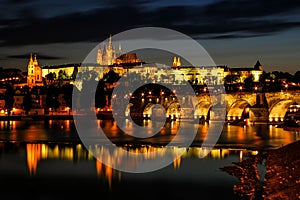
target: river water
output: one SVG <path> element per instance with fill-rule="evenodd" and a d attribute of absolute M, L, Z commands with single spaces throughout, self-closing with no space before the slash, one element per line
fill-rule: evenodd
<path fill-rule="evenodd" d="M 124 198 L 139 199 L 191 199 L 195 197 L 206 199 L 239 199 L 234 194 L 232 188 L 238 179 L 220 170 L 220 168 L 245 159 L 247 155 L 256 154 L 262 150 L 278 148 L 300 139 L 300 132 L 287 131 L 267 124 L 260 124 L 241 126 L 224 125 L 223 130 L 212 150 L 204 158 L 200 157 L 205 149 L 201 147 L 201 143 L 205 137 L 207 130 L 212 124 L 203 124 L 197 125 L 198 131 L 193 144 L 189 147 L 173 146 L 172 152 L 181 152 L 181 156 L 167 166 L 157 170 L 145 173 L 132 173 L 120 171 L 103 164 L 88 151 L 77 131 L 73 120 L 57 120 L 29 121 L 0 121 L 0 177 L 1 199 L 18 199 L 22 198 L 39 199 L 91 198 L 108 199 Z M 115 144 L 129 145 L 131 151 L 138 151 L 156 150 L 164 147 L 165 143 L 171 141 L 176 133 L 178 124 L 174 122 L 169 123 L 167 128 L 156 136 L 149 139 L 140 140 L 140 143 L 134 143 L 120 131 L 115 121 L 109 120 L 98 120 L 96 123 Z M 112 163 L 121 159 L 117 153 L 113 153 L 108 156 Z"/>

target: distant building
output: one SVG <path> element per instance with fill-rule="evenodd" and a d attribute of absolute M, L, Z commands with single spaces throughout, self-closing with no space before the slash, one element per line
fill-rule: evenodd
<path fill-rule="evenodd" d="M 43 86 L 43 83 L 42 69 L 39 65 L 36 55 L 35 53 L 34 58 L 33 59 L 32 54 L 30 54 L 30 57 L 27 68 L 28 72 L 27 77 L 27 85 L 31 88 L 35 86 Z"/>
<path fill-rule="evenodd" d="M 124 64 L 126 65 L 133 64 L 137 64 L 141 63 L 141 61 L 137 56 L 135 53 L 128 53 L 126 54 L 120 55 L 117 59 L 116 57 L 114 64 L 116 65 L 120 65 Z"/>
<path fill-rule="evenodd" d="M 260 75 L 263 73 L 263 68 L 259 61 L 257 61 L 253 68 L 248 67 L 238 68 L 230 68 L 230 75 L 236 75 L 240 76 L 240 81 L 241 83 L 245 81 L 244 80 L 252 75 L 253 77 L 253 82 L 259 82 Z"/>

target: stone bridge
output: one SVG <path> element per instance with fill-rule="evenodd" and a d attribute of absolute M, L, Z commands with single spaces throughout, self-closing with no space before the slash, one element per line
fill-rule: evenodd
<path fill-rule="evenodd" d="M 222 106 L 226 112 L 226 120 L 229 121 L 248 119 L 253 122 L 279 122 L 283 121 L 286 113 L 290 105 L 295 104 L 300 105 L 300 91 L 294 92 L 286 92 L 262 93 L 241 93 L 219 94 L 208 94 L 210 93 L 201 94 L 196 97 L 184 96 L 179 99 L 175 96 L 167 96 L 136 98 L 132 99 L 126 110 L 126 116 L 130 115 L 134 117 L 148 118 L 157 115 L 164 115 L 173 119 L 178 118 L 198 118 L 206 120 L 211 119 L 214 108 Z"/>

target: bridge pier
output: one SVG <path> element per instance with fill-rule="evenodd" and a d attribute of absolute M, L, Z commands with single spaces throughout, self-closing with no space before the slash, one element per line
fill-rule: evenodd
<path fill-rule="evenodd" d="M 261 122 L 268 123 L 269 119 L 269 115 L 268 108 L 257 108 L 254 107 L 250 108 L 249 118 L 250 122 Z"/>

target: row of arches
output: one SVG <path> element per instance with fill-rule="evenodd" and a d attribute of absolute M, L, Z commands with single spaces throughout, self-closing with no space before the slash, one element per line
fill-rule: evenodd
<path fill-rule="evenodd" d="M 145 118 L 143 119 L 148 119 L 152 117 L 166 117 L 172 119 L 177 119 L 182 117 L 182 111 L 178 102 L 174 101 L 167 105 L 163 105 L 151 103 L 146 104 L 142 110 L 142 116 L 137 116 Z M 252 112 L 252 107 L 247 100 L 242 99 L 235 102 L 231 105 L 227 105 L 226 114 L 226 121 L 235 121 L 247 119 L 251 119 L 254 114 Z M 268 109 L 268 115 L 266 120 L 270 122 L 279 122 L 284 121 L 287 112 L 292 105 L 299 105 L 299 103 L 292 100 L 278 100 L 278 102 L 274 103 L 272 107 Z M 206 101 L 202 101 L 194 106 L 193 113 L 189 114 L 190 118 L 208 120 L 210 120 L 211 110 L 212 106 L 210 102 Z M 125 112 L 125 116 L 131 115 L 133 118 L 134 116 L 132 112 L 134 105 L 133 103 L 129 103 Z"/>

